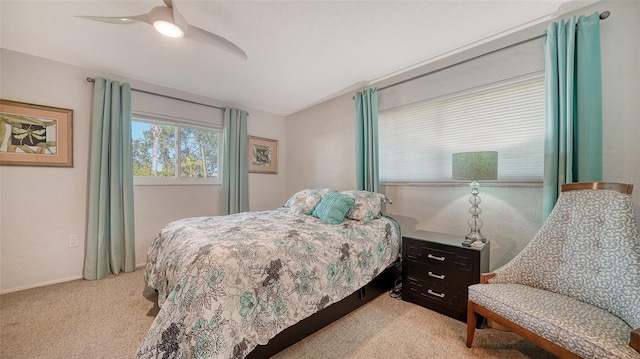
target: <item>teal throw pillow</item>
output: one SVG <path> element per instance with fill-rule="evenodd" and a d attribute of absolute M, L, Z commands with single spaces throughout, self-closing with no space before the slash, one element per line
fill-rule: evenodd
<path fill-rule="evenodd" d="M 330 191 L 320 200 L 313 210 L 313 216 L 329 224 L 338 224 L 342 222 L 347 212 L 356 201 L 352 198 L 335 191 Z"/>

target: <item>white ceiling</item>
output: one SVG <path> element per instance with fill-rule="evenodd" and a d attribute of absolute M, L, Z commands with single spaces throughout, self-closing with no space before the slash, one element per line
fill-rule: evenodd
<path fill-rule="evenodd" d="M 163 4 L 161 0 L 149 1 L 111 1 L 97 0 L 75 1 L 10 1 L 0 0 L 0 47 L 210 97 L 244 107 L 253 108 L 280 115 L 288 115 L 343 93 L 355 90 L 390 74 L 521 27 L 540 22 L 594 2 L 525 0 L 517 1 L 298 1 L 206 1 L 174 0 L 187 22 L 222 36 L 237 44 L 249 55 L 246 61 L 213 47 L 184 39 L 173 40 L 156 33 L 151 26 L 141 23 L 128 26 L 106 24 L 73 17 L 79 15 L 114 16 L 141 14 Z"/>

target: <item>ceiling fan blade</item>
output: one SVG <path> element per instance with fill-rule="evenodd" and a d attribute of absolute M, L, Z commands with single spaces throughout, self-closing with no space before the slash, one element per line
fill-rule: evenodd
<path fill-rule="evenodd" d="M 175 21 L 173 15 L 176 9 L 172 9 L 165 6 L 158 6 L 153 8 L 150 12 L 144 14 L 127 16 L 116 16 L 112 17 L 96 16 L 75 16 L 77 17 L 102 22 L 113 24 L 124 24 L 126 25 L 138 22 L 143 22 L 152 25 L 157 21 L 164 21 L 176 24 L 186 32 L 187 26 L 183 18 L 178 13 L 178 21 Z"/>
<path fill-rule="evenodd" d="M 175 3 L 172 2 L 172 0 L 164 0 L 165 5 L 170 9 L 172 10 L 172 13 L 173 23 L 179 27 L 186 33 L 188 29 L 188 24 L 185 18 L 179 13 Z"/>
<path fill-rule="evenodd" d="M 168 7 L 173 9 L 174 7 L 173 1 L 171 0 L 164 0 L 165 5 Z"/>
<path fill-rule="evenodd" d="M 248 59 L 247 54 L 239 47 L 230 41 L 222 37 L 195 26 L 189 25 L 187 33 L 185 34 L 185 38 L 189 38 L 189 39 L 210 45 L 214 46 L 219 47 L 229 52 L 246 60 Z"/>
<path fill-rule="evenodd" d="M 127 25 L 133 24 L 137 22 L 141 22 L 150 23 L 148 12 L 147 14 L 128 16 L 105 17 L 103 16 L 74 16 L 76 17 L 96 21 L 112 24 L 116 24 Z"/>

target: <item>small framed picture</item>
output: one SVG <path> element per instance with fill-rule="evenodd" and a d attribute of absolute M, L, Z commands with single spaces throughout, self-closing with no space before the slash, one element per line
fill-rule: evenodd
<path fill-rule="evenodd" d="M 250 136 L 248 136 L 248 169 L 250 173 L 257 173 L 278 174 L 278 141 L 276 140 Z"/>
<path fill-rule="evenodd" d="M 73 167 L 73 143 L 72 132 L 73 110 L 18 102 L 0 99 L 0 165 Z"/>

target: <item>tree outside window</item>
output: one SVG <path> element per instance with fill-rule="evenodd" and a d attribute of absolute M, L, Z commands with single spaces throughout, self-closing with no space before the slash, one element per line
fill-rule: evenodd
<path fill-rule="evenodd" d="M 135 177 L 150 178 L 168 178 L 172 179 L 191 178 L 217 178 L 219 173 L 219 143 L 220 129 L 200 128 L 178 124 L 169 124 L 135 119 L 132 123 L 133 171 Z"/>

